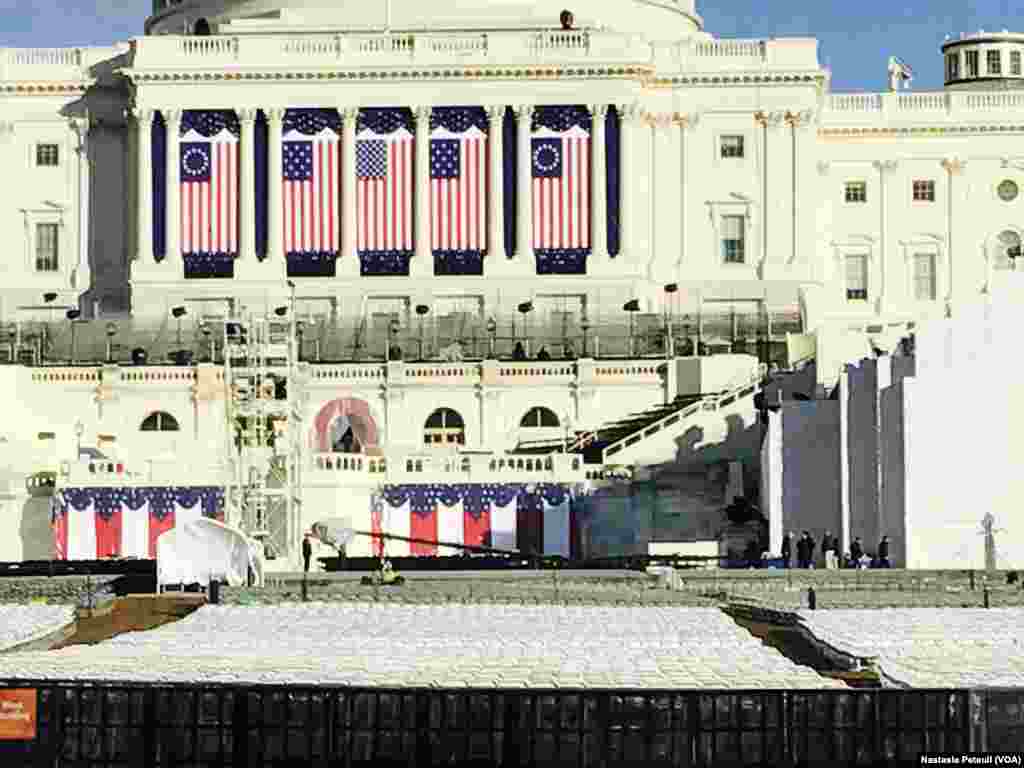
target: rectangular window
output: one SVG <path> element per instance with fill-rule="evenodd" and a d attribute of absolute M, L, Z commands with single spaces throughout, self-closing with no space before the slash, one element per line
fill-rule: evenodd
<path fill-rule="evenodd" d="M 965 61 L 967 77 L 977 77 L 979 68 L 979 53 L 975 50 L 965 51 Z"/>
<path fill-rule="evenodd" d="M 846 255 L 846 292 L 848 300 L 867 300 L 867 256 L 863 254 Z"/>
<path fill-rule="evenodd" d="M 990 50 L 986 52 L 987 72 L 990 75 L 1001 75 L 1001 51 L 997 50 Z"/>
<path fill-rule="evenodd" d="M 959 53 L 952 53 L 946 55 L 947 73 L 947 80 L 951 81 L 959 79 Z"/>
<path fill-rule="evenodd" d="M 721 228 L 722 250 L 724 263 L 741 264 L 745 262 L 745 216 L 733 215 L 722 216 Z"/>
<path fill-rule="evenodd" d="M 853 181 L 845 183 L 845 201 L 848 203 L 864 203 L 867 201 L 866 186 L 866 182 L 860 181 Z"/>
<path fill-rule="evenodd" d="M 1010 51 L 1010 75 L 1020 76 L 1022 74 L 1021 69 L 1021 55 L 1019 51 Z"/>
<path fill-rule="evenodd" d="M 932 300 L 936 299 L 935 262 L 935 254 L 914 254 L 914 296 L 916 300 Z"/>
<path fill-rule="evenodd" d="M 728 135 L 721 137 L 720 148 L 720 156 L 723 158 L 744 158 L 744 137 L 741 135 Z"/>
<path fill-rule="evenodd" d="M 36 144 L 36 165 L 52 167 L 59 165 L 59 149 L 57 144 Z"/>
<path fill-rule="evenodd" d="M 935 202 L 935 182 L 932 180 L 914 180 L 912 190 L 913 201 Z"/>
<path fill-rule="evenodd" d="M 36 228 L 36 270 L 40 272 L 53 272 L 58 270 L 58 223 L 37 223 Z"/>

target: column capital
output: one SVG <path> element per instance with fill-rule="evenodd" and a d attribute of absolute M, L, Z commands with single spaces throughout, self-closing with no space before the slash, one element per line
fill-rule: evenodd
<path fill-rule="evenodd" d="M 677 113 L 672 114 L 672 120 L 674 124 L 679 126 L 685 130 L 696 126 L 700 120 L 700 114 L 696 112 L 690 113 Z"/>
<path fill-rule="evenodd" d="M 489 121 L 493 123 L 498 122 L 504 117 L 506 106 L 504 105 L 489 105 L 486 109 Z"/>
<path fill-rule="evenodd" d="M 644 124 L 656 129 L 667 129 L 674 123 L 674 117 L 672 113 L 664 113 L 644 112 L 642 119 Z"/>
<path fill-rule="evenodd" d="M 899 161 L 890 159 L 891 160 L 877 160 L 872 163 L 873 167 L 881 173 L 883 174 L 888 171 L 896 170 L 899 166 Z"/>
<path fill-rule="evenodd" d="M 828 176 L 831 170 L 831 162 L 823 160 L 817 163 L 817 168 L 820 175 L 824 176 Z"/>
<path fill-rule="evenodd" d="M 941 165 L 945 171 L 951 175 L 957 175 L 963 172 L 967 166 L 967 162 L 958 157 L 948 157 L 941 160 Z"/>
<path fill-rule="evenodd" d="M 165 123 L 169 125 L 173 123 L 180 123 L 184 111 L 180 109 L 162 109 L 161 112 L 164 118 Z"/>
<path fill-rule="evenodd" d="M 133 106 L 130 111 L 131 115 L 137 122 L 141 123 L 150 124 L 155 120 L 156 114 L 156 109 Z"/>
<path fill-rule="evenodd" d="M 283 122 L 286 111 L 286 109 L 282 107 L 275 107 L 271 108 L 265 108 L 264 111 L 267 119 L 269 123 L 279 123 Z"/>
<path fill-rule="evenodd" d="M 617 110 L 620 122 L 624 123 L 633 122 L 641 117 L 642 111 L 638 103 L 633 102 L 629 103 L 616 105 Z"/>
<path fill-rule="evenodd" d="M 413 107 L 413 112 L 416 120 L 418 123 L 429 119 L 432 113 L 432 106 L 421 106 Z"/>
<path fill-rule="evenodd" d="M 519 105 L 515 105 L 514 110 L 517 117 L 521 119 L 524 118 L 528 119 L 532 118 L 535 105 L 531 104 L 523 104 Z"/>
<path fill-rule="evenodd" d="M 787 110 L 784 115 L 783 120 L 789 125 L 794 128 L 805 127 L 812 122 L 814 115 L 813 110 L 805 110 L 796 112 Z"/>
<path fill-rule="evenodd" d="M 349 121 L 354 122 L 358 119 L 360 108 L 355 106 L 344 106 L 336 108 L 344 121 Z"/>
<path fill-rule="evenodd" d="M 253 123 L 256 118 L 258 110 L 256 108 L 248 107 L 236 108 L 235 111 L 238 118 L 241 123 Z"/>
<path fill-rule="evenodd" d="M 593 118 L 602 120 L 606 118 L 611 105 L 602 103 L 593 105 L 590 107 Z"/>
<path fill-rule="evenodd" d="M 68 126 L 71 131 L 76 134 L 77 138 L 84 141 L 87 135 L 90 125 L 89 117 L 84 116 L 77 116 L 68 118 Z"/>
<path fill-rule="evenodd" d="M 768 112 L 759 110 L 753 116 L 756 123 L 761 126 L 766 127 L 778 127 L 786 120 L 786 113 L 780 111 Z"/>
<path fill-rule="evenodd" d="M 0 140 L 3 140 L 15 133 L 15 123 L 12 121 L 0 121 Z"/>

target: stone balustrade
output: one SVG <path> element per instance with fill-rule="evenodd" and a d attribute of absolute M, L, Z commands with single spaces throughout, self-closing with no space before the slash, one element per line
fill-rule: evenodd
<path fill-rule="evenodd" d="M 870 124 L 881 128 L 908 123 L 923 122 L 959 125 L 985 119 L 1019 123 L 1019 115 L 1013 110 L 1024 110 L 1024 91 L 969 92 L 965 91 L 937 91 L 933 92 L 873 93 L 836 93 L 829 95 L 821 117 L 822 127 Z"/>
<path fill-rule="evenodd" d="M 0 82 L 7 81 L 86 80 L 90 79 L 89 68 L 94 65 L 123 53 L 127 48 L 117 46 L 96 48 L 8 48 L 0 49 Z"/>

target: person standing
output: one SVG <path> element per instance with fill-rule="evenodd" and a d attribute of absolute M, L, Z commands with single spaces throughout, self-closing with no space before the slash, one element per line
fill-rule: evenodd
<path fill-rule="evenodd" d="M 788 535 L 784 536 L 782 544 L 781 553 L 783 563 L 783 567 L 787 569 L 791 568 L 791 561 L 793 553 L 793 543 L 794 535 L 791 531 Z"/>
<path fill-rule="evenodd" d="M 833 537 L 830 531 L 826 531 L 822 543 L 822 547 L 825 558 L 825 565 L 826 569 L 835 569 L 837 566 L 837 542 L 835 537 Z"/>
<path fill-rule="evenodd" d="M 889 541 L 887 536 L 883 535 L 878 547 L 878 566 L 881 568 L 889 568 L 891 567 L 889 559 Z"/>
<path fill-rule="evenodd" d="M 304 536 L 302 544 L 302 553 L 304 564 L 304 573 L 308 573 L 310 569 L 310 564 L 312 553 L 312 545 L 310 539 L 310 534 L 306 533 Z"/>
<path fill-rule="evenodd" d="M 808 555 L 807 542 L 808 544 L 808 535 L 807 531 L 803 531 L 797 542 L 797 566 L 799 569 L 803 569 L 807 567 Z"/>
<path fill-rule="evenodd" d="M 859 567 L 861 557 L 864 553 L 862 542 L 860 537 L 856 537 L 850 548 L 850 560 L 855 568 Z"/>
<path fill-rule="evenodd" d="M 806 568 L 813 569 L 814 565 L 816 542 L 814 538 L 808 533 L 806 534 L 807 538 L 807 563 Z"/>

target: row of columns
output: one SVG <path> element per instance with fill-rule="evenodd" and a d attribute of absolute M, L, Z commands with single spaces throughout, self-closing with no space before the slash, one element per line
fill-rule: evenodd
<path fill-rule="evenodd" d="M 253 260 L 256 254 L 254 152 L 255 107 L 235 110 L 240 122 L 239 217 L 239 260 Z M 152 127 L 157 110 L 136 107 L 138 198 L 138 261 L 154 264 L 152 168 L 148 159 L 152 157 Z M 517 208 L 514 256 L 520 257 L 530 252 L 533 232 L 531 126 L 533 104 L 515 107 L 517 119 Z M 264 109 L 268 124 L 268 261 L 283 262 L 283 206 L 281 185 L 282 165 L 284 107 Z M 608 259 L 606 174 L 607 170 L 605 121 L 609 105 L 592 106 L 593 120 L 591 173 L 593 209 L 592 251 L 598 261 Z M 177 109 L 160 110 L 166 126 L 166 265 L 180 262 L 179 137 L 182 111 Z M 505 105 L 488 107 L 490 163 L 488 197 L 489 253 L 494 254 L 504 251 L 503 162 L 503 124 Z M 358 108 L 340 108 L 342 119 L 342 257 L 356 259 L 356 123 Z M 631 212 L 634 124 L 640 113 L 635 104 L 617 106 L 620 121 L 619 226 L 620 233 L 619 256 L 627 255 L 633 229 Z M 429 151 L 425 146 L 416 152 L 415 253 L 412 274 L 429 275 L 432 271 L 429 200 L 424 180 L 429 179 Z M 429 142 L 431 107 L 415 108 L 417 144 Z"/>

